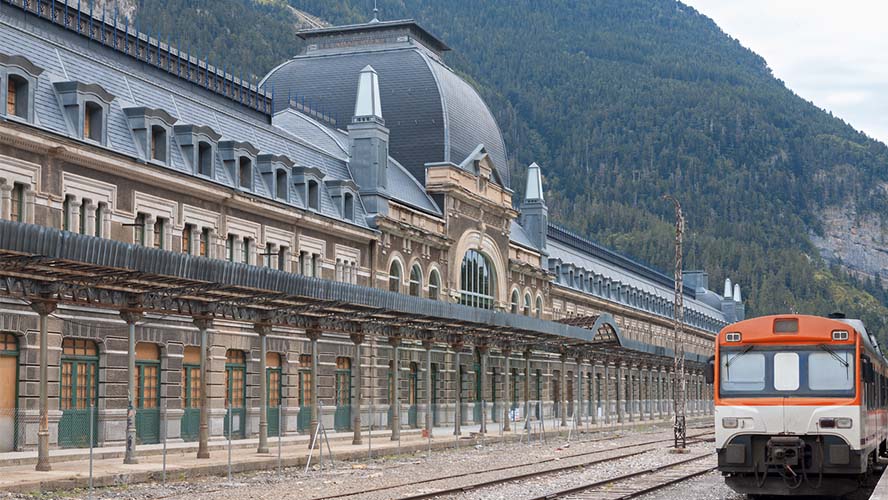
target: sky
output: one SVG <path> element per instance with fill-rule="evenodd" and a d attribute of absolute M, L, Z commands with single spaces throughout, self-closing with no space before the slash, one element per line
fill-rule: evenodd
<path fill-rule="evenodd" d="M 681 0 L 715 21 L 722 30 L 765 59 L 775 76 L 801 97 L 832 113 L 869 136 L 888 143 L 888 35 L 885 30 L 888 19 L 888 0 Z"/>

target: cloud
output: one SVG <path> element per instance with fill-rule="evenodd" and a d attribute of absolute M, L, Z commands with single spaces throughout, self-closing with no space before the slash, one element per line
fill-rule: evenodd
<path fill-rule="evenodd" d="M 840 117 L 868 135 L 888 143 L 888 49 L 888 37 L 884 37 L 884 23 L 888 16 L 888 2 L 879 0 L 762 0 L 682 0 L 714 20 L 724 31 L 764 58 L 776 76 L 784 81 L 797 94 Z"/>

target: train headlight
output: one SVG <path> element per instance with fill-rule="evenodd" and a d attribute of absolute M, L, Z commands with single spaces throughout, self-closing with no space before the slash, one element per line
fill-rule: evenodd
<path fill-rule="evenodd" d="M 849 332 L 844 330 L 838 330 L 832 332 L 832 339 L 838 341 L 844 341 L 849 339 Z"/>
<path fill-rule="evenodd" d="M 723 428 L 733 429 L 738 427 L 738 418 L 736 417 L 724 417 L 722 420 L 722 424 Z"/>
<path fill-rule="evenodd" d="M 853 424 L 853 420 L 850 418 L 843 417 L 835 419 L 836 427 L 840 429 L 848 429 L 852 428 Z"/>
<path fill-rule="evenodd" d="M 725 341 L 728 342 L 740 342 L 741 340 L 741 334 L 738 332 L 731 332 L 725 334 Z"/>
<path fill-rule="evenodd" d="M 843 417 L 836 418 L 830 417 L 824 417 L 819 420 L 819 424 L 820 428 L 829 429 L 835 428 L 844 429 L 848 429 L 852 428 L 853 424 L 853 418 Z"/>

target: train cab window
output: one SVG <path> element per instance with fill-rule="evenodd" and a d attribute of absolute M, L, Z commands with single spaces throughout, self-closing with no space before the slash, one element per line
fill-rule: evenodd
<path fill-rule="evenodd" d="M 741 352 L 729 352 L 721 354 L 720 367 L 721 389 L 725 391 L 747 392 L 754 391 L 762 391 L 765 387 L 765 358 L 763 354 L 740 351 Z"/>
<path fill-rule="evenodd" d="M 849 351 L 834 351 L 832 352 L 811 352 L 808 358 L 808 381 L 810 389 L 816 391 L 845 391 L 854 389 L 853 362 L 853 353 Z"/>
<path fill-rule="evenodd" d="M 776 353 L 774 357 L 774 388 L 779 391 L 794 391 L 799 389 L 799 357 L 798 353 Z"/>

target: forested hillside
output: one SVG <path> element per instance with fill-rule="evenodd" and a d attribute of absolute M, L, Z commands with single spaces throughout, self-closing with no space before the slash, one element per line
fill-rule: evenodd
<path fill-rule="evenodd" d="M 660 198 L 667 192 L 682 200 L 688 220 L 686 267 L 707 268 L 715 284 L 728 275 L 742 284 L 751 314 L 791 310 L 823 314 L 836 310 L 863 316 L 872 325 L 884 325 L 884 295 L 875 281 L 857 281 L 823 262 L 809 235 L 823 232 L 820 210 L 831 206 L 850 207 L 857 214 L 887 214 L 888 149 L 794 94 L 772 75 L 764 60 L 721 31 L 710 19 L 674 0 L 548 0 L 544 2 L 529 0 L 384 0 L 379 2 L 382 19 L 413 17 L 455 49 L 445 59 L 477 86 L 498 118 L 513 159 L 514 183 L 522 183 L 524 166 L 535 160 L 543 166 L 554 220 L 663 269 L 671 267 L 671 207 Z M 237 0 L 142 0 L 137 13 L 143 26 L 181 37 L 183 47 L 226 63 L 234 70 L 262 74 L 300 49 L 292 27 L 300 22 L 291 6 L 334 24 L 364 22 L 371 16 L 372 0 Z"/>

